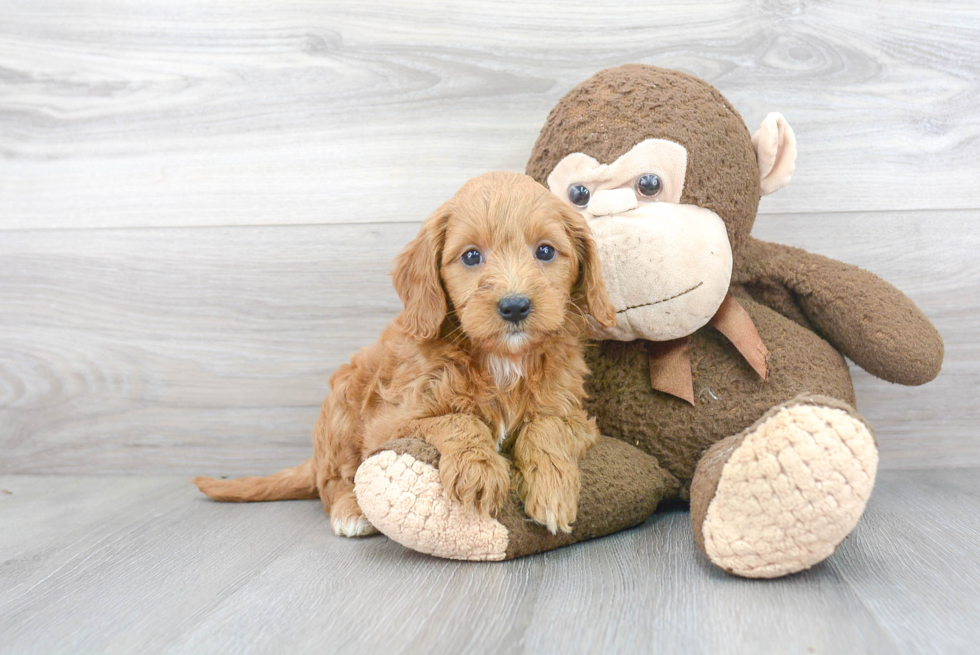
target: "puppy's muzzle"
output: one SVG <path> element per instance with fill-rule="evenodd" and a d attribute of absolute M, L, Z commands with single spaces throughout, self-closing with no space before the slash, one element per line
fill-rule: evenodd
<path fill-rule="evenodd" d="M 532 304 L 529 298 L 524 295 L 509 295 L 500 300 L 497 307 L 498 313 L 504 320 L 515 324 L 526 319 L 532 310 Z"/>

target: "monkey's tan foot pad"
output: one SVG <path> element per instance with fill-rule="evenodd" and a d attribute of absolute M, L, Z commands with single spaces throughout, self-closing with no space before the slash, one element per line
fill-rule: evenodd
<path fill-rule="evenodd" d="M 554 535 L 527 517 L 517 496 L 512 492 L 497 517 L 481 516 L 446 498 L 438 470 L 439 452 L 422 440 L 401 439 L 390 442 L 362 462 L 355 476 L 355 492 L 359 505 L 371 524 L 391 539 L 413 550 L 448 559 L 496 561 L 542 552 L 587 539 L 605 535 L 640 523 L 652 514 L 660 500 L 677 493 L 679 485 L 676 479 L 659 467 L 653 458 L 622 442 L 603 437 L 580 463 L 582 487 L 580 495 L 578 518 L 571 533 Z"/>
<path fill-rule="evenodd" d="M 772 578 L 805 570 L 827 558 L 855 527 L 872 492 L 878 461 L 876 442 L 869 425 L 847 405 L 829 397 L 802 395 L 769 411 L 750 428 L 711 447 L 698 464 L 691 490 L 691 518 L 697 542 L 712 563 L 732 574 L 755 578 Z"/>
<path fill-rule="evenodd" d="M 466 511 L 461 505 L 446 499 L 437 466 L 439 455 L 434 447 L 419 440 L 402 439 L 390 443 L 364 461 L 355 474 L 355 492 L 359 505 L 372 525 L 388 537 L 411 549 L 443 558 L 471 560 L 503 560 L 506 556 L 509 532 L 503 524 L 492 518 Z"/>

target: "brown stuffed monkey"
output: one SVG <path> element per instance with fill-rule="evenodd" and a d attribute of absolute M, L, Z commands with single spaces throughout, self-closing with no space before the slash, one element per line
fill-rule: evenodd
<path fill-rule="evenodd" d="M 943 341 L 923 313 L 902 293 L 870 272 L 798 249 L 759 241 L 750 236 L 760 197 L 788 184 L 796 162 L 796 141 L 783 116 L 771 113 L 752 136 L 738 113 L 714 87 L 687 74 L 640 64 L 604 70 L 570 91 L 551 112 L 532 153 L 526 172 L 589 218 L 600 252 L 606 286 L 617 309 L 617 326 L 597 331 L 598 342 L 589 349 L 588 409 L 606 436 L 583 459 L 578 517 L 571 532 L 552 534 L 527 518 L 515 493 L 496 518 L 470 514 L 443 495 L 436 450 L 417 440 L 392 441 L 363 463 L 355 477 L 358 501 L 370 521 L 384 534 L 415 550 L 449 558 L 500 561 L 611 533 L 644 521 L 664 499 L 690 500 L 694 538 L 711 563 L 733 574 L 750 577 L 775 577 L 806 569 L 828 557 L 857 524 L 872 489 L 878 461 L 873 431 L 854 410 L 854 391 L 844 355 L 883 380 L 909 385 L 923 384 L 937 376 L 943 359 Z"/>

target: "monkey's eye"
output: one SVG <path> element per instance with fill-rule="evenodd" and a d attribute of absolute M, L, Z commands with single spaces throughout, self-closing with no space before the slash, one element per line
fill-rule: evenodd
<path fill-rule="evenodd" d="M 483 260 L 482 254 L 476 249 L 470 249 L 461 256 L 461 260 L 464 265 L 468 267 L 473 267 L 479 265 Z"/>
<path fill-rule="evenodd" d="M 543 244 L 538 246 L 535 252 L 535 257 L 540 261 L 547 262 L 554 259 L 556 255 L 556 251 L 554 247 L 546 244 Z"/>
<path fill-rule="evenodd" d="M 584 207 L 590 202 L 590 192 L 588 188 L 580 184 L 573 184 L 568 189 L 568 197 L 572 204 L 579 207 Z"/>
<path fill-rule="evenodd" d="M 636 192 L 642 198 L 648 199 L 657 197 L 663 191 L 663 184 L 661 179 L 657 174 L 646 174 L 638 178 L 635 185 Z"/>

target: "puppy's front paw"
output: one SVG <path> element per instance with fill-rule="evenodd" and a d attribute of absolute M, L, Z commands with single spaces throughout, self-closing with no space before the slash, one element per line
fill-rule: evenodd
<path fill-rule="evenodd" d="M 573 464 L 558 462 L 548 462 L 538 466 L 529 467 L 522 471 L 517 487 L 525 506 L 525 512 L 536 522 L 546 527 L 553 535 L 560 531 L 570 533 L 577 515 L 580 484 L 578 467 Z"/>
<path fill-rule="evenodd" d="M 467 509 L 474 509 L 482 515 L 495 516 L 503 504 L 508 494 L 510 486 L 509 467 L 507 460 L 491 449 L 464 448 L 459 450 L 450 450 L 441 454 L 439 466 L 441 479 L 447 496 L 463 505 Z"/>

